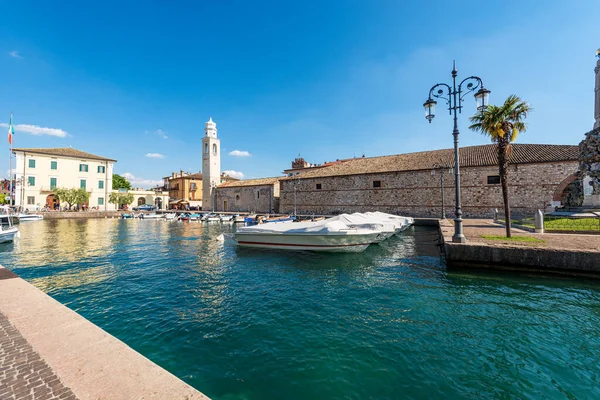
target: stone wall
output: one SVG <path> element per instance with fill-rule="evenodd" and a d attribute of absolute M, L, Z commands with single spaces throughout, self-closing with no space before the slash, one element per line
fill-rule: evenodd
<path fill-rule="evenodd" d="M 428 217 L 439 217 L 441 213 L 441 191 L 439 170 L 432 176 L 430 170 L 398 172 L 298 179 L 296 186 L 296 205 L 298 214 L 332 214 L 370 211 L 375 210 L 406 215 Z M 564 180 L 578 170 L 577 161 L 551 163 L 510 165 L 509 170 L 509 193 L 513 215 L 532 215 L 535 210 L 547 208 L 551 203 L 556 191 Z M 492 215 L 492 209 L 496 208 L 502 210 L 503 204 L 500 184 L 487 184 L 487 177 L 498 175 L 498 166 L 461 168 L 461 194 L 463 215 L 467 217 L 488 217 Z M 294 209 L 294 181 L 283 179 L 280 183 L 280 213 L 292 213 Z M 450 217 L 454 215 L 455 190 L 454 177 L 446 172 L 444 176 L 444 187 L 446 215 Z M 380 181 L 381 187 L 375 189 L 373 181 Z"/>
<path fill-rule="evenodd" d="M 277 213 L 279 210 L 279 185 L 268 184 L 266 185 L 245 186 L 223 187 L 216 188 L 216 200 L 215 211 L 244 212 L 271 213 Z M 225 201 L 227 204 L 227 209 L 225 209 Z"/>

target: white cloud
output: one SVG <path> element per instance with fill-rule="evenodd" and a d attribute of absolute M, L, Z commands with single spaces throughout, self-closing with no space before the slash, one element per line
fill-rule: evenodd
<path fill-rule="evenodd" d="M 165 156 L 159 153 L 148 153 L 147 152 L 146 157 L 151 158 L 157 158 L 161 159 L 166 157 Z"/>
<path fill-rule="evenodd" d="M 22 124 L 18 124 L 14 126 L 15 132 L 27 133 L 38 136 L 41 135 L 46 135 L 64 138 L 65 137 L 69 136 L 67 132 L 59 128 L 54 128 L 42 127 L 35 125 Z M 8 124 L 4 123 L 0 123 L 0 126 L 4 127 L 8 127 Z"/>
<path fill-rule="evenodd" d="M 238 172 L 233 170 L 226 170 L 222 172 L 229 176 L 234 178 L 241 179 L 245 176 L 244 175 L 242 172 Z"/>
<path fill-rule="evenodd" d="M 128 172 L 126 172 L 121 175 L 131 183 L 133 187 L 140 187 L 145 188 L 154 187 L 158 185 L 162 185 L 163 184 L 163 180 L 157 180 L 145 179 L 137 177 L 135 177 L 132 173 Z"/>
<path fill-rule="evenodd" d="M 229 155 L 234 156 L 244 157 L 248 157 L 252 155 L 247 151 L 234 150 L 230 152 L 229 151 Z"/>
<path fill-rule="evenodd" d="M 13 50 L 14 51 L 10 51 L 9 54 L 11 57 L 19 59 L 22 59 L 22 57 L 18 52 Z"/>
<path fill-rule="evenodd" d="M 156 134 L 163 138 L 164 139 L 168 139 L 168 137 L 165 132 L 159 129 L 155 131 L 155 135 Z"/>

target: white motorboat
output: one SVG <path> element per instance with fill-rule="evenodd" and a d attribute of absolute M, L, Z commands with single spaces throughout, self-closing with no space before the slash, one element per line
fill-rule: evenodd
<path fill-rule="evenodd" d="M 220 218 L 221 222 L 229 222 L 233 221 L 234 216 L 232 215 L 221 215 Z"/>
<path fill-rule="evenodd" d="M 43 220 L 43 215 L 39 214 L 19 213 L 18 216 L 20 222 L 31 221 L 36 221 Z"/>
<path fill-rule="evenodd" d="M 362 252 L 372 243 L 380 241 L 385 234 L 380 229 L 369 229 L 368 227 L 352 228 L 340 221 L 325 220 L 318 222 L 304 222 L 289 224 L 263 224 L 238 228 L 235 234 L 235 238 L 239 246 L 246 247 L 277 249 L 321 251 L 332 252 Z"/>
<path fill-rule="evenodd" d="M 160 219 L 165 218 L 164 214 L 150 213 L 148 214 L 140 214 L 139 218 L 146 219 Z"/>
<path fill-rule="evenodd" d="M 10 208 L 7 206 L 0 206 L 0 211 L 8 216 L 7 220 L 9 225 L 7 226 L 0 225 L 0 243 L 10 242 L 14 241 L 14 237 L 19 237 L 20 234 L 18 229 L 12 225 L 12 220 L 10 212 Z"/>
<path fill-rule="evenodd" d="M 244 223 L 245 221 L 245 217 L 241 215 L 236 215 L 234 218 L 234 222 L 237 223 Z"/>
<path fill-rule="evenodd" d="M 165 213 L 164 216 L 165 220 L 172 221 L 176 220 L 177 216 L 177 214 L 175 213 Z"/>
<path fill-rule="evenodd" d="M 205 220 L 208 222 L 220 222 L 221 220 L 219 216 L 215 214 L 209 214 L 206 218 Z"/>

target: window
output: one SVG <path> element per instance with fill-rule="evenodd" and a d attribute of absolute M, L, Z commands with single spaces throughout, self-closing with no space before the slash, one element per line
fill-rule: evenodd
<path fill-rule="evenodd" d="M 34 159 L 29 159 L 29 168 L 35 168 L 35 165 L 36 163 Z"/>
<path fill-rule="evenodd" d="M 190 186 L 190 190 L 196 190 L 196 183 L 191 183 Z"/>
<path fill-rule="evenodd" d="M 79 167 L 79 171 L 82 172 L 88 172 L 88 165 L 86 164 L 80 164 Z"/>
<path fill-rule="evenodd" d="M 260 197 L 260 191 L 255 192 L 257 193 L 257 199 L 261 198 Z"/>
<path fill-rule="evenodd" d="M 86 181 L 85 179 L 81 179 L 80 182 L 80 188 L 86 189 Z"/>
<path fill-rule="evenodd" d="M 322 185 L 323 184 L 320 183 L 316 184 L 316 188 L 317 190 L 321 190 L 322 189 Z"/>
<path fill-rule="evenodd" d="M 28 196 L 27 199 L 27 204 L 30 205 L 34 205 L 35 203 L 35 197 L 33 196 Z"/>
<path fill-rule="evenodd" d="M 103 197 L 99 197 L 98 200 L 98 206 L 100 206 L 104 205 L 104 199 Z"/>
<path fill-rule="evenodd" d="M 98 165 L 97 172 L 100 173 L 105 173 L 105 166 L 101 166 L 103 165 L 99 166 Z"/>
<path fill-rule="evenodd" d="M 381 186 L 381 181 L 373 181 L 373 188 L 380 188 Z"/>
<path fill-rule="evenodd" d="M 29 176 L 28 179 L 28 186 L 35 186 L 35 177 L 31 176 Z"/>
<path fill-rule="evenodd" d="M 52 190 L 56 189 L 57 183 L 57 178 L 50 178 L 50 189 Z"/>
<path fill-rule="evenodd" d="M 51 169 L 53 170 L 57 170 L 57 161 L 51 161 Z"/>
<path fill-rule="evenodd" d="M 204 149 L 204 153 L 208 154 L 209 150 L 209 146 L 208 143 L 205 143 Z"/>
<path fill-rule="evenodd" d="M 240 195 L 236 195 L 235 199 L 237 203 L 240 199 Z"/>
<path fill-rule="evenodd" d="M 499 175 L 495 175 L 491 176 L 487 176 L 487 184 L 500 184 L 500 179 Z"/>
<path fill-rule="evenodd" d="M 215 154 L 216 156 L 217 152 L 217 145 L 215 144 L 213 144 L 213 154 Z"/>
<path fill-rule="evenodd" d="M 105 181 L 102 180 L 98 181 L 98 189 L 104 189 L 104 182 Z"/>

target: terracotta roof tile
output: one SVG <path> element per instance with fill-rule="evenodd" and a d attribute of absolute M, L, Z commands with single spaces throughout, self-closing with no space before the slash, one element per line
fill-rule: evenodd
<path fill-rule="evenodd" d="M 77 158 L 91 159 L 112 161 L 116 162 L 116 160 L 92 154 L 68 147 L 69 148 L 14 148 L 12 152 L 23 152 L 57 156 Z"/>
<path fill-rule="evenodd" d="M 222 183 L 217 187 L 220 188 L 239 187 L 252 186 L 267 185 L 276 183 L 285 177 L 271 177 L 269 178 L 264 178 L 244 180 L 235 181 Z"/>
<path fill-rule="evenodd" d="M 434 168 L 437 163 L 447 167 L 452 166 L 454 158 L 454 149 L 443 149 L 438 150 L 377 157 L 348 159 L 336 164 L 323 168 L 306 169 L 295 177 L 302 179 L 307 178 L 389 172 L 427 170 Z M 574 145 L 513 144 L 509 162 L 512 164 L 541 163 L 561 161 L 577 161 L 579 154 L 578 146 Z M 492 166 L 497 164 L 497 153 L 495 144 L 465 147 L 460 148 L 460 167 Z M 283 179 L 291 179 L 289 176 Z"/>

